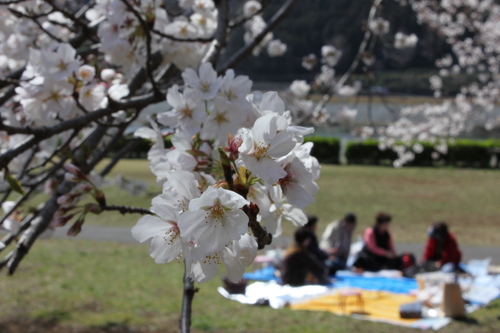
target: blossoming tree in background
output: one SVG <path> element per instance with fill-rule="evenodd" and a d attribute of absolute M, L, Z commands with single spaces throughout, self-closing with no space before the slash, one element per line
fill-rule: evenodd
<path fill-rule="evenodd" d="M 426 24 L 436 32 L 443 40 L 451 45 L 452 53 L 436 61 L 436 66 L 439 70 L 438 75 L 430 76 L 429 85 L 437 99 L 435 104 L 426 103 L 389 111 L 393 120 L 386 126 L 375 127 L 370 108 L 372 93 L 368 86 L 368 96 L 369 104 L 368 115 L 371 125 L 356 129 L 361 138 L 376 137 L 379 141 L 379 149 L 393 149 L 398 155 L 398 159 L 394 161 L 394 166 L 399 167 L 414 159 L 415 155 L 423 151 L 423 146 L 415 141 L 425 141 L 434 143 L 435 151 L 432 156 L 436 159 L 447 152 L 448 143 L 454 138 L 473 129 L 474 124 L 482 124 L 486 130 L 491 130 L 500 126 L 500 117 L 490 114 L 499 98 L 499 50 L 496 41 L 499 37 L 499 20 L 500 6 L 492 0 L 482 1 L 456 0 L 445 1 L 425 0 L 399 0 L 400 6 L 411 6 L 415 13 L 420 24 Z M 291 110 L 301 120 L 309 120 L 311 116 L 315 125 L 332 123 L 348 124 L 357 115 L 357 109 L 344 105 L 333 116 L 326 111 L 325 106 L 333 96 L 349 97 L 358 94 L 362 88 L 360 83 L 356 82 L 346 85 L 351 75 L 356 71 L 366 73 L 369 82 L 373 82 L 375 58 L 374 49 L 377 44 L 387 48 L 392 48 L 394 53 L 402 56 L 413 49 L 418 42 L 418 36 L 391 30 L 390 24 L 381 16 L 383 5 L 389 1 L 375 0 L 368 15 L 364 38 L 349 69 L 337 77 L 334 69 L 342 56 L 342 51 L 331 45 L 322 46 L 320 62 L 314 54 L 304 56 L 302 66 L 309 70 L 320 69 L 313 82 L 296 81 L 291 84 L 287 100 Z M 473 78 L 471 82 L 461 87 L 460 91 L 455 97 L 443 94 L 443 78 L 453 79 L 462 72 Z M 324 93 L 323 98 L 316 105 L 308 98 L 318 92 Z"/>
<path fill-rule="evenodd" d="M 69 234 L 78 235 L 88 214 L 103 214 L 107 211 L 143 214 L 131 232 L 139 242 L 151 241 L 151 255 L 158 264 L 182 260 L 186 267 L 182 323 L 182 331 L 189 331 L 191 302 L 195 291 L 193 283 L 209 281 L 222 269 L 231 281 L 239 281 L 245 268 L 252 263 L 257 251 L 281 233 L 281 222 L 285 220 L 299 226 L 307 222 L 303 207 L 313 202 L 318 189 L 319 163 L 310 155 L 312 144 L 303 142 L 304 135 L 312 133 L 313 129 L 297 125 L 311 118 L 314 124 L 321 124 L 329 119 L 323 107 L 334 93 L 345 96 L 357 94 L 362 87 L 357 83 L 346 85 L 350 76 L 361 64 L 367 68 L 374 64 L 373 47 L 378 40 L 385 40 L 391 26 L 378 13 L 384 1 L 375 0 L 367 21 L 365 37 L 349 70 L 337 78 L 334 69 L 343 53 L 329 44 L 321 49 L 321 67 L 312 89 L 306 81 L 295 81 L 285 102 L 274 92 L 252 94 L 252 80 L 238 75 L 231 69 L 246 57 L 265 52 L 271 57 L 283 56 L 287 48 L 272 31 L 299 0 L 289 0 L 266 22 L 261 15 L 271 1 L 187 0 L 171 1 L 149 0 L 108 0 L 82 1 L 32 0 L 7 0 L 0 4 L 0 202 L 5 213 L 0 223 L 8 232 L 0 242 L 0 252 L 10 249 L 0 263 L 11 275 L 38 238 L 48 230 L 71 223 Z M 361 130 L 368 135 L 378 133 L 384 145 L 392 146 L 398 139 L 409 145 L 413 139 L 434 139 L 453 136 L 465 128 L 475 109 L 490 109 L 498 95 L 497 16 L 500 11 L 492 1 L 409 1 L 423 22 L 439 30 L 454 46 L 455 54 L 439 61 L 440 75 L 431 79 L 437 97 L 442 89 L 441 77 L 463 70 L 478 73 L 478 83 L 464 88 L 459 96 L 438 106 L 425 105 L 401 111 L 402 117 L 386 128 Z M 153 142 L 148 157 L 151 170 L 164 191 L 153 199 L 151 208 L 122 206 L 107 199 L 100 188 L 102 180 L 125 154 L 144 138 Z M 139 128 L 125 146 L 97 173 L 94 168 L 109 154 L 146 107 L 166 100 L 170 108 L 150 118 L 150 126 Z M 241 25 L 244 29 L 244 45 L 232 54 L 223 53 L 230 35 Z M 417 42 L 416 36 L 396 33 L 392 42 L 394 49 L 411 49 Z M 36 209 L 22 209 L 27 200 L 43 192 L 49 198 Z M 326 93 L 316 107 L 305 99 L 315 90 Z M 316 69 L 317 57 L 312 54 L 303 58 L 303 67 Z M 344 107 L 338 117 L 349 120 L 356 110 Z M 411 151 L 401 149 L 400 164 L 411 157 Z M 165 148 L 164 135 L 171 135 L 172 148 Z M 425 114 L 425 121 L 417 121 L 419 112 Z M 467 16 L 457 9 L 468 7 Z M 467 37 L 472 31 L 480 37 Z"/>

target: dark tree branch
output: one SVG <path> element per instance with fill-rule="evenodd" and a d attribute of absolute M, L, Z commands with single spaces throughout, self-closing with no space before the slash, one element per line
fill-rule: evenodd
<path fill-rule="evenodd" d="M 7 76 L 4 80 L 0 81 L 0 89 L 1 89 L 11 84 L 12 83 L 8 82 L 9 79 L 18 80 L 22 75 L 25 69 L 25 66 L 13 72 Z"/>
<path fill-rule="evenodd" d="M 13 87 L 9 89 L 0 96 L 0 106 L 2 106 L 9 100 L 16 95 L 15 88 L 16 87 Z M 1 82 L 0 84 L 1 86 Z"/>
<path fill-rule="evenodd" d="M 232 68 L 236 65 L 252 52 L 253 49 L 264 39 L 266 35 L 274 29 L 289 13 L 293 7 L 300 0 L 288 0 L 275 14 L 270 20 L 268 24 L 260 34 L 258 34 L 252 42 L 246 45 L 236 52 L 218 71 L 220 73 L 224 73 L 227 69 Z"/>
<path fill-rule="evenodd" d="M 146 73 L 153 88 L 154 93 L 161 96 L 161 93 L 154 78 L 153 73 L 154 67 L 152 63 L 152 55 L 151 46 L 152 40 L 150 30 L 147 23 L 144 20 L 140 13 L 135 9 L 133 5 L 130 4 L 128 0 L 122 0 L 122 1 L 128 9 L 128 10 L 132 12 L 139 22 L 145 35 L 146 39 L 146 53 L 147 51 L 146 60 Z"/>
<path fill-rule="evenodd" d="M 358 52 L 353 62 L 347 71 L 343 75 L 335 85 L 335 89 L 324 95 L 321 100 L 316 107 L 315 111 L 321 110 L 324 106 L 336 92 L 340 88 L 342 87 L 356 69 L 361 61 L 364 53 L 373 34 L 367 27 L 365 34 L 358 50 Z M 375 0 L 370 10 L 367 23 L 374 19 L 378 9 L 383 0 Z"/>
<path fill-rule="evenodd" d="M 68 193 L 75 185 L 75 183 L 65 180 L 58 187 L 53 195 L 46 203 L 39 213 L 34 219 L 30 226 L 23 234 L 17 243 L 16 248 L 11 252 L 13 256 L 8 255 L 9 257 L 7 264 L 9 275 L 12 275 L 33 244 L 43 231 L 47 229 L 54 214 L 59 207 L 57 200 L 60 196 Z M 93 169 L 86 163 L 86 153 L 87 149 L 92 150 L 96 148 L 106 132 L 105 128 L 97 126 L 91 134 L 87 138 L 76 153 L 73 161 L 75 165 L 79 166 L 81 170 L 84 174 L 88 174 Z"/>
<path fill-rule="evenodd" d="M 4 236 L 2 240 L 0 242 L 0 252 L 3 250 L 14 240 L 28 227 L 35 216 L 35 214 L 31 214 L 26 217 L 23 220 L 20 224 L 20 229 L 16 232 L 11 232 Z M 2 268 L 1 264 L 0 266 L 0 270 Z"/>
<path fill-rule="evenodd" d="M 248 17 L 246 17 L 243 15 L 241 15 L 229 21 L 228 27 L 231 29 L 235 28 L 245 23 L 250 20 L 254 17 L 260 15 L 273 0 L 263 0 L 265 1 L 261 1 L 261 9 L 254 14 Z"/>
<path fill-rule="evenodd" d="M 26 201 L 35 190 L 35 188 L 31 188 L 26 194 L 18 198 L 13 207 L 7 212 L 5 214 L 1 219 L 0 222 L 0 226 L 3 224 L 6 219 L 18 209 L 20 205 Z"/>
<path fill-rule="evenodd" d="M 171 35 L 169 35 L 155 29 L 151 29 L 150 31 L 154 34 L 155 34 L 163 38 L 165 38 L 173 41 L 182 42 L 199 42 L 204 43 L 213 41 L 214 37 L 209 37 L 203 38 L 205 37 L 193 38 L 182 38 Z"/>
<path fill-rule="evenodd" d="M 40 168 L 44 168 L 47 164 L 53 160 L 53 158 L 67 148 L 73 139 L 77 136 L 78 132 L 79 131 L 75 130 L 66 141 L 62 144 L 47 158 L 46 158 L 44 162 L 29 169 L 28 168 L 28 172 L 32 171 L 32 170 Z M 65 160 L 65 158 L 58 157 L 61 158 L 59 159 Z"/>
<path fill-rule="evenodd" d="M 132 80 L 129 85 L 130 95 L 134 95 L 144 84 L 144 83 L 148 78 L 148 73 L 146 69 L 142 67 Z M 152 67 L 156 69 L 162 62 L 163 58 L 160 52 L 157 52 L 152 55 Z M 158 83 L 158 80 L 154 81 Z"/>
<path fill-rule="evenodd" d="M 182 308 L 180 322 L 180 328 L 182 333 L 189 333 L 190 331 L 191 324 L 192 304 L 194 296 L 198 289 L 194 287 L 194 281 L 188 276 L 188 272 L 190 268 L 185 261 L 185 269 L 184 280 L 183 295 Z"/>
<path fill-rule="evenodd" d="M 38 15 L 32 16 L 24 14 L 12 8 L 8 9 L 15 15 L 26 18 L 31 20 L 37 25 L 40 30 L 51 38 L 59 43 L 62 43 L 66 42 L 54 35 L 42 26 L 42 25 L 38 20 L 38 18 L 46 15 Z"/>
<path fill-rule="evenodd" d="M 99 173 L 103 177 L 108 174 L 119 161 L 126 154 L 138 144 L 141 140 L 140 138 L 136 138 L 131 140 L 118 152 L 115 155 L 108 165 Z"/>
<path fill-rule="evenodd" d="M 251 203 L 250 206 L 246 205 L 242 208 L 249 218 L 248 224 L 257 240 L 258 249 L 263 249 L 267 245 L 271 244 L 273 239 L 272 234 L 268 233 L 265 227 L 260 224 L 257 220 L 257 216 L 259 211 L 259 209 L 257 205 Z"/>
<path fill-rule="evenodd" d="M 217 61 L 223 48 L 227 45 L 227 37 L 229 18 L 229 0 L 216 0 L 216 5 L 218 13 L 218 20 L 217 29 L 215 33 L 215 39 L 211 44 L 209 49 L 202 62 L 210 62 L 216 69 Z"/>
<path fill-rule="evenodd" d="M 153 214 L 150 210 L 138 207 L 125 206 L 115 205 L 107 205 L 105 206 L 100 206 L 101 210 L 104 211 L 117 211 L 121 214 L 123 215 L 128 214 L 139 214 L 146 215 L 150 214 L 151 215 Z"/>
<path fill-rule="evenodd" d="M 27 0 L 2 0 L 0 4 L 0 6 L 4 6 L 12 4 L 17 4 L 25 1 Z"/>
<path fill-rule="evenodd" d="M 40 127 L 27 129 L 10 127 L 0 123 L 0 131 L 4 131 L 10 134 L 25 133 L 33 135 L 17 146 L 0 155 L 0 169 L 4 169 L 12 159 L 28 149 L 32 146 L 56 134 L 72 129 L 78 130 L 83 128 L 92 122 L 109 115 L 120 110 L 133 109 L 141 109 L 150 104 L 164 100 L 166 96 L 162 95 L 147 94 L 140 97 L 134 98 L 124 102 L 111 102 L 107 108 L 101 109 L 57 124 L 50 127 Z"/>
<path fill-rule="evenodd" d="M 83 20 L 79 17 L 69 11 L 65 8 L 60 6 L 53 0 L 45 0 L 52 8 L 59 12 L 64 16 L 72 21 L 83 29 L 83 30 L 88 32 L 89 28 L 88 28 L 86 20 Z"/>

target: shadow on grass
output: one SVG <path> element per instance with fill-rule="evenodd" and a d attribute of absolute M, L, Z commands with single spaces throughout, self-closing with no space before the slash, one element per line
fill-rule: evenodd
<path fill-rule="evenodd" d="M 480 322 L 476 319 L 471 317 L 463 316 L 465 317 L 461 317 L 453 318 L 457 322 L 469 325 L 480 325 Z"/>
<path fill-rule="evenodd" d="M 19 316 L 20 317 L 4 318 L 0 321 L 0 333 L 66 333 L 70 332 L 79 333 L 140 333 L 152 332 L 147 328 L 128 327 L 130 326 L 126 323 L 122 323 L 110 322 L 103 325 L 87 327 L 64 324 L 63 325 L 57 317 L 62 315 L 63 311 L 54 314 L 53 318 L 30 318 Z M 154 332 L 159 333 L 173 333 L 179 331 L 176 329 L 170 329 L 155 329 Z"/>

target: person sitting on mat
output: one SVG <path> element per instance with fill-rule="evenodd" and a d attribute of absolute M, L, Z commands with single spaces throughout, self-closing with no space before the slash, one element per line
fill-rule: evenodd
<path fill-rule="evenodd" d="M 324 250 L 327 254 L 331 256 L 330 260 L 331 262 L 329 275 L 335 275 L 336 271 L 345 269 L 349 255 L 352 239 L 352 235 L 356 225 L 356 216 L 351 213 L 347 213 L 343 219 L 332 222 L 327 226 L 322 236 L 320 244 L 320 248 Z"/>
<path fill-rule="evenodd" d="M 312 235 L 308 247 L 309 252 L 315 256 L 320 262 L 324 262 L 329 259 L 329 254 L 320 248 L 318 240 L 316 234 L 318 219 L 315 215 L 307 215 L 308 222 L 302 227 L 310 231 Z"/>
<path fill-rule="evenodd" d="M 282 284 L 293 286 L 302 286 L 306 284 L 328 284 L 327 270 L 326 266 L 311 253 L 308 248 L 310 243 L 313 238 L 314 234 L 307 228 L 302 227 L 297 230 L 294 235 L 295 242 L 288 250 L 283 260 L 281 267 L 281 274 Z"/>
<path fill-rule="evenodd" d="M 440 269 L 444 271 L 451 272 L 456 271 L 461 260 L 461 254 L 455 236 L 450 232 L 449 232 L 447 224 L 443 222 L 436 222 L 429 228 L 428 233 L 429 236 L 422 256 L 422 263 L 421 265 L 425 267 L 427 271 L 437 270 Z"/>
<path fill-rule="evenodd" d="M 392 218 L 389 214 L 380 212 L 376 216 L 375 225 L 365 230 L 363 240 L 364 238 L 365 246 L 359 254 L 357 259 L 353 265 L 355 271 L 359 272 L 368 271 L 378 271 L 384 269 L 392 269 L 401 270 L 401 258 L 397 257 L 393 243 L 392 237 L 389 231 L 389 226 Z"/>

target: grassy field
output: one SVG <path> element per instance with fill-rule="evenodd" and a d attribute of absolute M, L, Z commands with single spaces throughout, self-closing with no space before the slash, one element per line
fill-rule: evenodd
<path fill-rule="evenodd" d="M 48 333 L 78 332 L 82 333 L 141 332 L 177 332 L 181 298 L 182 264 L 156 265 L 148 254 L 148 245 L 76 240 L 39 240 L 14 277 L 0 276 L 0 332 L 17 333 L 33 332 Z M 371 223 L 376 212 L 383 210 L 393 214 L 394 221 L 391 227 L 397 242 L 419 242 L 424 240 L 426 227 L 434 220 L 442 219 L 447 220 L 462 244 L 498 245 L 500 240 L 498 201 L 500 197 L 500 172 L 488 170 L 401 168 L 323 166 L 317 202 L 308 208 L 308 212 L 319 216 L 323 226 L 349 211 L 355 212 L 359 218 L 358 234 Z M 342 332 L 403 333 L 416 331 L 389 325 L 360 321 L 321 312 L 292 311 L 288 309 L 272 310 L 267 307 L 246 306 L 223 299 L 215 290 L 221 283 L 217 278 L 201 286 L 194 302 L 193 332 Z M 161 192 L 144 161 L 128 160 L 119 164 L 111 176 L 121 173 L 128 177 L 144 180 L 151 185 L 147 193 L 136 197 L 116 188 L 106 189 L 108 203 L 149 207 L 151 198 Z M 500 300 L 473 314 L 469 322 L 454 322 L 439 332 L 489 333 L 500 332 Z M 138 217 L 133 215 L 103 214 L 87 221 L 86 223 L 129 227 L 136 223 Z M 290 235 L 293 231 L 293 226 L 287 225 L 284 233 Z"/>
<path fill-rule="evenodd" d="M 2 297 L 0 304 L 0 332 L 5 333 L 56 333 L 77 332 L 83 333 L 126 332 L 177 332 L 181 298 L 182 264 L 157 265 L 149 258 L 147 245 L 81 241 L 77 239 L 73 241 L 61 240 L 41 240 L 23 263 L 14 277 L 0 276 L 0 293 Z M 334 316 L 324 312 L 293 311 L 288 309 L 274 310 L 267 307 L 247 306 L 223 299 L 215 289 L 222 283 L 217 278 L 201 286 L 194 303 L 193 332 L 258 332 L 262 333 L 281 332 L 334 332 L 409 333 L 416 330 Z M 496 301 L 486 308 L 474 313 L 469 323 L 455 322 L 439 331 L 443 333 L 487 333 L 500 332 L 500 321 L 496 318 L 500 313 L 500 301 Z"/>
<path fill-rule="evenodd" d="M 307 208 L 307 213 L 319 215 L 320 221 L 320 233 L 329 221 L 339 218 L 349 211 L 357 214 L 359 223 L 356 234 L 360 236 L 364 228 L 372 224 L 374 215 L 380 211 L 387 211 L 393 215 L 392 231 L 397 242 L 423 242 L 426 236 L 425 231 L 433 221 L 443 220 L 447 222 L 462 244 L 497 246 L 500 242 L 500 234 L 498 230 L 500 223 L 499 199 L 500 195 L 500 170 L 486 170 L 435 168 L 406 168 L 398 169 L 383 167 L 351 166 L 339 166 L 323 165 L 319 182 L 320 190 L 317 196 L 317 202 Z M 122 174 L 130 178 L 142 179 L 151 185 L 147 193 L 134 197 L 127 192 L 113 187 L 106 189 L 108 203 L 146 207 L 150 207 L 151 198 L 161 192 L 147 166 L 147 161 L 137 160 L 127 160 L 121 162 L 110 176 Z M 130 227 L 136 223 L 138 216 L 134 215 L 123 216 L 117 213 L 112 213 L 90 218 L 86 223 Z M 284 223 L 284 234 L 291 235 L 294 229 L 290 223 Z"/>

